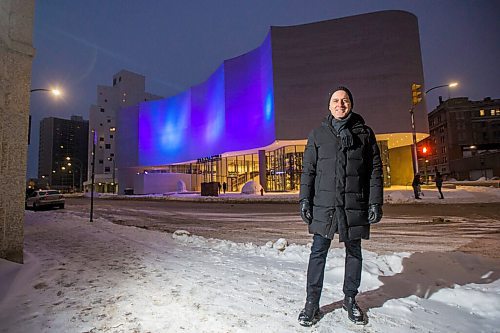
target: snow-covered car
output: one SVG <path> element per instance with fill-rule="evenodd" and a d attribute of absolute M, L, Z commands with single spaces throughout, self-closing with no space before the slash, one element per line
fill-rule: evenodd
<path fill-rule="evenodd" d="M 32 208 L 34 211 L 42 207 L 58 207 L 63 209 L 65 205 L 65 200 L 63 196 L 59 191 L 55 190 L 40 190 L 32 192 L 26 199 L 26 203 L 25 204 L 26 208 Z"/>

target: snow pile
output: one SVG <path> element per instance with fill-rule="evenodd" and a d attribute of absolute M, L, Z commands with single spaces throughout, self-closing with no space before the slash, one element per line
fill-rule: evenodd
<path fill-rule="evenodd" d="M 253 181 L 249 181 L 244 184 L 241 191 L 242 194 L 258 194 L 262 190 L 262 186 L 258 183 L 252 180 Z"/>
<path fill-rule="evenodd" d="M 113 224 L 103 219 L 90 223 L 86 219 L 61 210 L 26 213 L 26 262 L 23 266 L 0 259 L 0 332 L 278 332 L 338 332 L 366 331 L 371 332 L 496 332 L 500 326 L 500 279 L 498 262 L 457 253 L 394 253 L 383 255 L 363 250 L 363 268 L 361 290 L 358 301 L 367 311 L 369 322 L 363 329 L 350 322 L 341 307 L 345 254 L 343 248 L 333 248 L 329 251 L 321 306 L 325 315 L 313 329 L 307 329 L 298 325 L 297 316 L 304 303 L 306 275 L 310 246 L 287 245 L 283 238 L 261 246 L 200 237 L 181 230 L 171 234 Z"/>

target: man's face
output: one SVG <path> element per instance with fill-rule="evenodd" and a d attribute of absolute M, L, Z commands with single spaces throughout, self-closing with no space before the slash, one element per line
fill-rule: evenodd
<path fill-rule="evenodd" d="M 351 102 L 348 95 L 345 91 L 341 90 L 336 90 L 333 94 L 330 100 L 329 107 L 330 111 L 334 118 L 338 119 L 342 119 L 346 117 L 350 112 L 352 107 Z"/>

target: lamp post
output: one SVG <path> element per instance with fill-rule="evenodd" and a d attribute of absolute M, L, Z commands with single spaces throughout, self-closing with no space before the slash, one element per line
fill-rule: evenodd
<path fill-rule="evenodd" d="M 60 90 L 56 88 L 54 89 L 39 88 L 35 88 L 30 90 L 30 93 L 41 91 L 44 92 L 50 92 L 55 96 L 57 97 L 61 95 L 62 94 Z M 28 140 L 28 145 L 30 145 L 30 141 L 31 125 L 31 115 L 29 115 L 29 121 Z"/>
<path fill-rule="evenodd" d="M 72 162 L 71 161 L 79 163 L 79 165 L 77 166 L 79 169 L 79 191 L 82 191 L 82 179 L 83 167 L 83 163 L 77 158 L 68 156 L 66 159 L 68 162 L 68 166 L 72 166 Z"/>
<path fill-rule="evenodd" d="M 433 90 L 438 88 L 447 87 L 451 88 L 452 87 L 456 87 L 458 84 L 458 82 L 452 82 L 452 83 L 441 85 L 436 86 L 429 89 L 425 91 L 425 95 L 426 94 Z"/>
<path fill-rule="evenodd" d="M 91 131 L 93 139 L 92 154 L 92 158 L 91 187 L 91 201 L 90 218 L 90 222 L 93 222 L 93 210 L 94 192 L 95 172 L 95 153 L 97 138 L 97 134 L 96 132 L 93 128 Z"/>
<path fill-rule="evenodd" d="M 421 95 L 422 95 L 421 89 L 421 85 L 413 83 L 411 87 L 412 93 L 412 105 L 409 110 L 411 118 L 412 136 L 412 142 L 413 140 L 412 149 L 412 161 L 414 175 L 419 172 L 418 168 L 417 147 L 416 132 L 414 116 L 414 110 L 416 105 L 422 101 Z M 425 91 L 424 95 L 428 94 L 431 91 L 438 88 L 447 87 L 455 87 L 459 84 L 456 82 L 452 82 L 452 83 L 440 85 L 431 88 Z"/>

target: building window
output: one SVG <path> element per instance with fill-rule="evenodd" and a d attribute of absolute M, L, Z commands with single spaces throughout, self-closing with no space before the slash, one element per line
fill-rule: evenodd
<path fill-rule="evenodd" d="M 111 121 L 111 119 L 107 119 L 107 123 L 110 123 Z"/>
<path fill-rule="evenodd" d="M 444 154 L 446 154 L 446 147 L 442 147 L 441 152 Z"/>
<path fill-rule="evenodd" d="M 481 116 L 484 116 L 485 114 L 485 112 L 482 108 L 479 112 L 480 117 Z"/>
<path fill-rule="evenodd" d="M 113 157 L 114 157 L 114 153 L 110 153 L 110 156 Z"/>
<path fill-rule="evenodd" d="M 101 142 L 105 141 L 104 140 L 104 137 L 100 137 L 99 140 Z"/>
<path fill-rule="evenodd" d="M 110 130 L 110 132 L 115 132 L 116 130 L 116 128 L 115 127 L 111 127 Z"/>
<path fill-rule="evenodd" d="M 105 144 L 105 149 L 111 149 L 111 144 Z"/>
<path fill-rule="evenodd" d="M 111 140 L 112 139 L 114 138 L 114 135 L 111 135 L 109 136 Z"/>
<path fill-rule="evenodd" d="M 103 164 L 103 160 L 101 158 L 99 161 L 99 164 Z"/>
<path fill-rule="evenodd" d="M 492 109 L 491 111 L 490 109 L 490 114 L 491 116 L 495 116 L 495 112 L 496 113 L 494 109 Z"/>
<path fill-rule="evenodd" d="M 105 167 L 105 171 L 104 169 L 105 172 L 110 172 L 110 167 Z"/>
<path fill-rule="evenodd" d="M 500 109 L 497 109 L 496 111 L 496 115 L 499 116 L 500 116 Z"/>
<path fill-rule="evenodd" d="M 100 108 L 100 112 L 105 112 L 105 109 L 104 108 Z"/>

